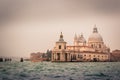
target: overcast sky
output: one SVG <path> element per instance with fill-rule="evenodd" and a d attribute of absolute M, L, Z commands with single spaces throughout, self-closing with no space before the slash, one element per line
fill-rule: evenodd
<path fill-rule="evenodd" d="M 35 52 L 46 52 L 47 49 L 52 49 L 54 46 L 56 41 L 58 41 L 60 33 L 62 30 L 64 36 L 64 40 L 69 44 L 67 45 L 71 45 L 73 44 L 73 40 L 75 33 L 78 35 L 82 33 L 88 42 L 89 35 L 92 33 L 93 27 L 96 23 L 99 32 L 102 36 L 105 43 L 105 44 L 111 48 L 111 50 L 118 49 L 120 49 L 120 0 L 18 0 L 0 0 L 0 56 L 14 56 L 25 57 L 29 57 L 30 53 Z"/>

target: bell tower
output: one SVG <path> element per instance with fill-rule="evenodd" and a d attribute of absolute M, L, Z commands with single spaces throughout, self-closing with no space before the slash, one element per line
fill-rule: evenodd
<path fill-rule="evenodd" d="M 64 41 L 62 31 L 60 35 L 59 41 L 56 42 L 56 49 L 61 50 L 67 49 L 66 48 L 66 42 Z"/>
<path fill-rule="evenodd" d="M 66 46 L 67 42 L 64 41 L 62 31 L 59 38 L 59 39 L 55 44 L 55 46 L 52 52 L 52 61 L 67 61 L 68 59 L 66 50 Z"/>

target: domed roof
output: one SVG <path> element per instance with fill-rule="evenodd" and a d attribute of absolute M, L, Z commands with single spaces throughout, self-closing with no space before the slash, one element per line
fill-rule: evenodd
<path fill-rule="evenodd" d="M 83 34 L 82 34 L 78 37 L 78 41 L 81 43 L 86 43 L 86 41 L 84 37 L 83 38 Z"/>
<path fill-rule="evenodd" d="M 61 32 L 59 41 L 64 41 L 62 32 Z"/>
<path fill-rule="evenodd" d="M 103 40 L 102 36 L 98 33 L 96 25 L 95 26 L 93 29 L 93 33 L 89 36 L 88 41 L 89 42 L 103 42 Z"/>
<path fill-rule="evenodd" d="M 60 42 L 65 43 L 66 43 L 63 38 L 63 36 L 62 32 L 61 32 L 59 40 L 58 39 L 57 43 L 62 43 Z"/>

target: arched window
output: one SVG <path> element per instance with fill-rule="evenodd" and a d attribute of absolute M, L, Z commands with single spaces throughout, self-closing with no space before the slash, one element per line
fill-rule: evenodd
<path fill-rule="evenodd" d="M 101 48 L 101 44 L 99 44 L 99 48 Z"/>
<path fill-rule="evenodd" d="M 80 56 L 82 55 L 78 54 L 78 58 L 82 57 Z"/>
<path fill-rule="evenodd" d="M 72 60 L 76 60 L 76 56 L 77 55 L 73 54 Z"/>
<path fill-rule="evenodd" d="M 57 53 L 57 60 L 60 60 L 60 53 Z"/>
<path fill-rule="evenodd" d="M 78 53 L 78 58 L 80 58 L 80 55 Z"/>
<path fill-rule="evenodd" d="M 67 53 L 65 53 L 65 61 L 67 61 Z"/>
<path fill-rule="evenodd" d="M 93 44 L 91 46 L 93 49 Z"/>
<path fill-rule="evenodd" d="M 66 46 L 64 46 L 64 49 L 66 49 Z"/>

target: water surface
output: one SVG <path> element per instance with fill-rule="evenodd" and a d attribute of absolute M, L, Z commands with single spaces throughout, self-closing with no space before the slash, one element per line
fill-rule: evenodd
<path fill-rule="evenodd" d="M 0 65 L 0 80 L 120 80 L 120 62 L 75 62 L 69 63 L 71 62 L 65 63 L 59 63 L 43 62 L 38 62 L 34 63 L 32 62 L 27 61 L 29 62 L 1 62 Z"/>

